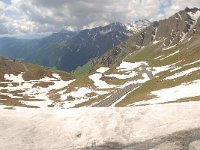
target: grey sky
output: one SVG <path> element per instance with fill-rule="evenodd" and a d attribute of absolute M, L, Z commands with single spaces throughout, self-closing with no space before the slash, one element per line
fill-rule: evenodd
<path fill-rule="evenodd" d="M 193 7 L 200 7 L 200 0 L 0 0 L 0 35 L 36 34 L 34 33 L 40 33 L 38 34 L 53 32 L 60 30 L 65 27 L 72 30 L 90 28 L 101 25 L 105 25 L 109 23 L 118 21 L 123 23 L 132 22 L 138 19 L 142 19 L 157 20 L 165 18 L 180 10 L 185 8 L 186 6 Z"/>

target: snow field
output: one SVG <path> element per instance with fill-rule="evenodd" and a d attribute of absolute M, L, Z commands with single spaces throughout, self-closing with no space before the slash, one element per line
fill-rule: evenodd
<path fill-rule="evenodd" d="M 155 95 L 156 98 L 150 99 L 151 100 L 142 101 L 134 103 L 134 105 L 148 105 L 164 103 L 169 102 L 176 101 L 183 98 L 188 98 L 193 97 L 200 96 L 200 91 L 199 93 L 200 85 L 200 80 L 194 80 L 196 81 L 181 84 L 181 85 L 169 88 L 163 89 L 156 91 L 151 92 L 151 95 Z"/>
<path fill-rule="evenodd" d="M 107 142 L 115 142 L 126 145 L 133 143 L 140 142 L 163 136 L 169 135 L 176 132 L 198 128 L 200 127 L 200 102 L 190 102 L 186 103 L 154 105 L 122 108 L 85 108 L 61 110 L 27 109 L 18 108 L 15 110 L 8 110 L 0 109 L 0 136 L 1 134 L 0 143 L 0 149 L 13 149 L 18 150 L 25 149 L 23 150 L 33 149 L 47 149 L 51 150 L 56 149 L 62 149 L 75 150 L 79 148 L 89 147 L 92 145 L 99 145 L 104 144 Z"/>

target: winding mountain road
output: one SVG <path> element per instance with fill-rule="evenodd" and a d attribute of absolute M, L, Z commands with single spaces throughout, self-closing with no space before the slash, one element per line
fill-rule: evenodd
<path fill-rule="evenodd" d="M 132 84 L 131 84 L 127 86 L 122 89 L 119 89 L 115 92 L 109 97 L 105 99 L 99 103 L 97 104 L 95 104 L 91 107 L 108 107 L 110 106 L 122 98 L 124 97 L 122 96 L 124 96 L 133 90 L 143 85 L 145 83 L 134 83 Z M 142 65 L 141 66 L 142 70 L 141 71 L 142 74 L 146 74 L 150 80 L 154 78 L 154 77 L 151 71 L 147 70 L 148 69 L 146 68 L 150 66 L 147 66 L 144 64 Z"/>

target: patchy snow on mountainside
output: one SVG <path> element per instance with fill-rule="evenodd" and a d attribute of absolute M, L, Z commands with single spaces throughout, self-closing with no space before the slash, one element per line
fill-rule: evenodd
<path fill-rule="evenodd" d="M 132 63 L 123 61 L 120 65 L 120 67 L 119 65 L 116 69 L 119 71 L 130 71 L 135 69 L 141 66 L 142 65 L 148 65 L 148 63 L 146 62 L 138 62 Z"/>
<path fill-rule="evenodd" d="M 117 86 L 108 84 L 106 82 L 101 80 L 102 74 L 101 73 L 97 73 L 95 74 L 89 76 L 89 77 L 94 83 L 94 85 L 100 89 L 105 89 L 114 88 Z"/>
<path fill-rule="evenodd" d="M 165 65 L 167 66 L 154 67 L 153 68 L 153 72 L 152 70 L 153 75 L 156 75 L 157 74 L 171 69 L 173 67 L 170 65 Z"/>
<path fill-rule="evenodd" d="M 23 82 L 24 81 L 22 75 L 24 74 L 22 73 L 18 75 L 9 74 L 11 75 L 7 74 L 4 75 L 5 80 L 8 80 L 14 82 Z"/>
<path fill-rule="evenodd" d="M 163 48 L 161 49 L 165 51 L 166 50 L 168 50 L 177 46 L 177 44 L 174 45 L 170 46 L 169 46 L 165 48 Z"/>
<path fill-rule="evenodd" d="M 155 60 L 159 59 L 165 55 L 160 55 L 162 56 L 159 56 L 153 59 L 155 59 Z"/>
<path fill-rule="evenodd" d="M 70 92 L 66 93 L 62 92 L 58 93 L 61 94 L 60 100 L 63 101 L 65 101 L 62 107 L 64 108 L 68 108 L 73 107 L 77 104 L 83 103 L 83 102 L 87 101 L 92 98 L 95 98 L 100 95 L 108 94 L 110 92 L 106 91 L 100 91 L 96 90 L 86 87 L 82 87 L 78 89 L 75 91 Z M 91 94 L 94 96 L 89 96 Z M 71 97 L 71 100 L 68 99 Z"/>
<path fill-rule="evenodd" d="M 193 72 L 200 70 L 200 67 L 195 67 L 197 68 L 191 68 L 187 70 L 183 71 L 179 73 L 177 73 L 171 76 L 167 77 L 164 79 L 162 80 L 169 80 L 174 79 L 185 76 L 189 75 Z"/>
<path fill-rule="evenodd" d="M 128 79 L 136 76 L 137 74 L 137 72 L 133 71 L 132 72 L 126 75 L 127 74 L 114 74 L 104 75 L 107 77 L 113 77 L 119 79 Z"/>
<path fill-rule="evenodd" d="M 155 95 L 157 97 L 150 100 L 137 102 L 133 104 L 136 105 L 141 105 L 156 104 L 170 102 L 178 100 L 184 98 L 186 98 L 200 96 L 200 91 L 199 93 L 200 85 L 200 80 L 198 80 L 191 82 L 182 84 L 178 86 L 165 89 L 162 89 L 158 91 L 155 91 L 151 92 L 151 95 Z"/>
<path fill-rule="evenodd" d="M 107 29 L 109 30 L 103 30 L 99 32 L 101 35 L 104 35 L 109 33 L 112 32 L 112 29 Z"/>
<path fill-rule="evenodd" d="M 124 145 L 128 145 L 134 143 L 141 142 L 163 136 L 170 135 L 176 132 L 194 129 L 200 127 L 200 102 L 188 102 L 188 103 L 154 105 L 138 107 L 116 108 L 87 108 L 58 110 L 54 109 L 30 109 L 18 108 L 15 110 L 10 110 L 0 109 L 0 120 L 1 124 L 0 129 L 0 149 L 4 150 L 12 149 L 16 150 L 29 149 L 61 149 L 74 150 L 81 148 L 91 147 L 93 145 L 100 145 L 105 144 L 108 142 L 116 142 Z"/>
<path fill-rule="evenodd" d="M 132 23 L 129 23 L 125 24 L 126 29 L 133 32 L 134 33 L 138 32 L 145 28 L 151 24 L 151 22 L 145 19 L 146 20 L 139 20 Z"/>
<path fill-rule="evenodd" d="M 110 69 L 107 67 L 100 67 L 100 68 L 95 71 L 99 73 L 104 73 Z"/>
<path fill-rule="evenodd" d="M 5 84 L 7 86 L 3 87 L 0 87 L 0 95 L 4 95 L 9 97 L 10 98 L 15 99 L 15 98 L 19 99 L 23 99 L 19 101 L 20 103 L 31 106 L 35 106 L 43 108 L 47 108 L 53 101 L 49 98 L 49 94 L 50 94 L 52 90 L 58 90 L 68 86 L 70 84 L 76 80 L 62 81 L 60 75 L 56 74 L 52 74 L 53 78 L 48 77 L 44 77 L 38 80 L 33 80 L 25 81 L 23 78 L 23 74 L 25 73 L 22 73 L 17 75 L 9 74 L 5 74 L 4 77 L 6 81 L 4 82 L 0 82 L 1 84 Z M 17 84 L 15 83 L 19 83 L 19 85 Z"/>
<path fill-rule="evenodd" d="M 195 64 L 200 63 L 200 60 L 199 60 L 192 62 L 188 64 L 183 65 L 183 67 Z"/>
<path fill-rule="evenodd" d="M 79 88 L 75 91 L 70 92 L 66 93 L 63 91 L 62 91 L 58 93 L 61 94 L 60 100 L 62 101 L 62 106 L 60 107 L 64 108 L 68 108 L 73 107 L 78 104 L 88 101 L 90 99 L 98 97 L 99 95 L 103 95 L 109 93 L 108 91 L 100 91 L 96 90 L 86 87 L 82 87 L 80 88 Z M 88 95 L 93 94 L 90 96 Z"/>
<path fill-rule="evenodd" d="M 161 41 L 154 41 L 153 44 L 156 44 L 160 42 Z"/>
<path fill-rule="evenodd" d="M 180 51 L 181 50 L 177 50 L 177 51 L 173 53 L 168 55 L 168 56 L 162 58 L 159 60 L 163 60 L 170 57 L 175 55 L 179 53 Z"/>
<path fill-rule="evenodd" d="M 197 23 L 198 19 L 200 16 L 200 10 L 199 10 L 195 12 L 188 12 L 188 14 L 193 21 L 193 23 L 190 28 L 190 29 L 194 29 L 193 28 Z"/>
<path fill-rule="evenodd" d="M 52 75 L 52 76 L 59 80 L 61 80 L 61 79 L 60 75 L 59 75 L 55 73 L 53 74 Z"/>

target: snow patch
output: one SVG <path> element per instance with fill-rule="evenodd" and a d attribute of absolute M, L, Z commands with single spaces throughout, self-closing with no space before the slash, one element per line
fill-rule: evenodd
<path fill-rule="evenodd" d="M 95 73 L 97 74 L 90 75 L 89 78 L 93 81 L 95 86 L 101 89 L 115 88 L 117 86 L 108 84 L 104 81 L 100 80 L 102 76 L 102 74 L 100 73 Z"/>
<path fill-rule="evenodd" d="M 9 74 L 11 75 L 7 74 L 5 74 L 4 77 L 5 80 L 8 80 L 14 82 L 24 82 L 24 80 L 22 76 L 23 76 L 23 73 L 22 73 L 18 75 Z"/>
<path fill-rule="evenodd" d="M 100 67 L 100 68 L 95 71 L 99 73 L 104 73 L 110 69 L 107 67 Z"/>
<path fill-rule="evenodd" d="M 199 10 L 194 13 L 192 12 L 188 12 L 188 14 L 193 21 L 193 24 L 190 29 L 191 29 L 195 26 L 197 22 L 199 17 L 200 17 L 200 11 Z"/>
<path fill-rule="evenodd" d="M 165 65 L 167 66 L 153 67 L 153 69 L 152 74 L 155 75 L 157 74 L 171 69 L 173 67 L 170 65 Z"/>
<path fill-rule="evenodd" d="M 162 56 L 159 56 L 153 59 L 155 59 L 155 60 L 159 59 L 165 55 L 160 55 Z"/>
<path fill-rule="evenodd" d="M 52 73 L 52 76 L 59 80 L 62 80 L 59 74 L 54 73 L 53 75 Z"/>
<path fill-rule="evenodd" d="M 177 50 L 177 51 L 173 53 L 168 55 L 168 56 L 162 58 L 159 60 L 163 60 L 170 57 L 175 55 L 179 53 L 180 51 L 181 50 Z"/>
<path fill-rule="evenodd" d="M 128 79 L 136 76 L 138 74 L 134 71 L 131 72 L 131 73 L 127 75 L 123 74 L 114 74 L 104 75 L 107 77 L 113 77 L 119 79 Z"/>
<path fill-rule="evenodd" d="M 102 35 L 103 35 L 107 34 L 113 31 L 111 30 L 113 29 L 107 29 L 109 30 L 103 30 L 98 32 Z"/>
<path fill-rule="evenodd" d="M 154 41 L 153 44 L 156 44 L 160 42 L 161 41 Z"/>
<path fill-rule="evenodd" d="M 137 102 L 133 104 L 135 105 L 139 105 L 156 104 L 170 102 L 178 100 L 184 98 L 186 98 L 200 96 L 200 91 L 199 93 L 200 85 L 200 80 L 196 80 L 196 81 L 185 83 L 178 86 L 169 88 L 156 91 L 151 92 L 151 94 L 156 96 L 157 97 L 150 100 L 144 101 Z"/>
<path fill-rule="evenodd" d="M 177 73 L 171 76 L 165 78 L 162 80 L 170 80 L 174 79 L 185 76 L 189 75 L 193 72 L 200 70 L 200 67 L 196 67 L 198 68 L 192 68 L 179 73 Z"/>
<path fill-rule="evenodd" d="M 177 44 L 170 46 L 166 48 L 162 48 L 162 50 L 168 50 L 177 46 Z"/>
<path fill-rule="evenodd" d="M 116 68 L 118 71 L 130 71 L 135 69 L 141 66 L 142 65 L 148 65 L 148 63 L 146 62 L 138 62 L 132 63 L 123 61 L 120 65 L 120 66 Z"/>
<path fill-rule="evenodd" d="M 200 60 L 198 60 L 193 62 L 192 62 L 188 64 L 185 64 L 184 67 L 187 66 L 199 63 L 200 61 Z"/>

